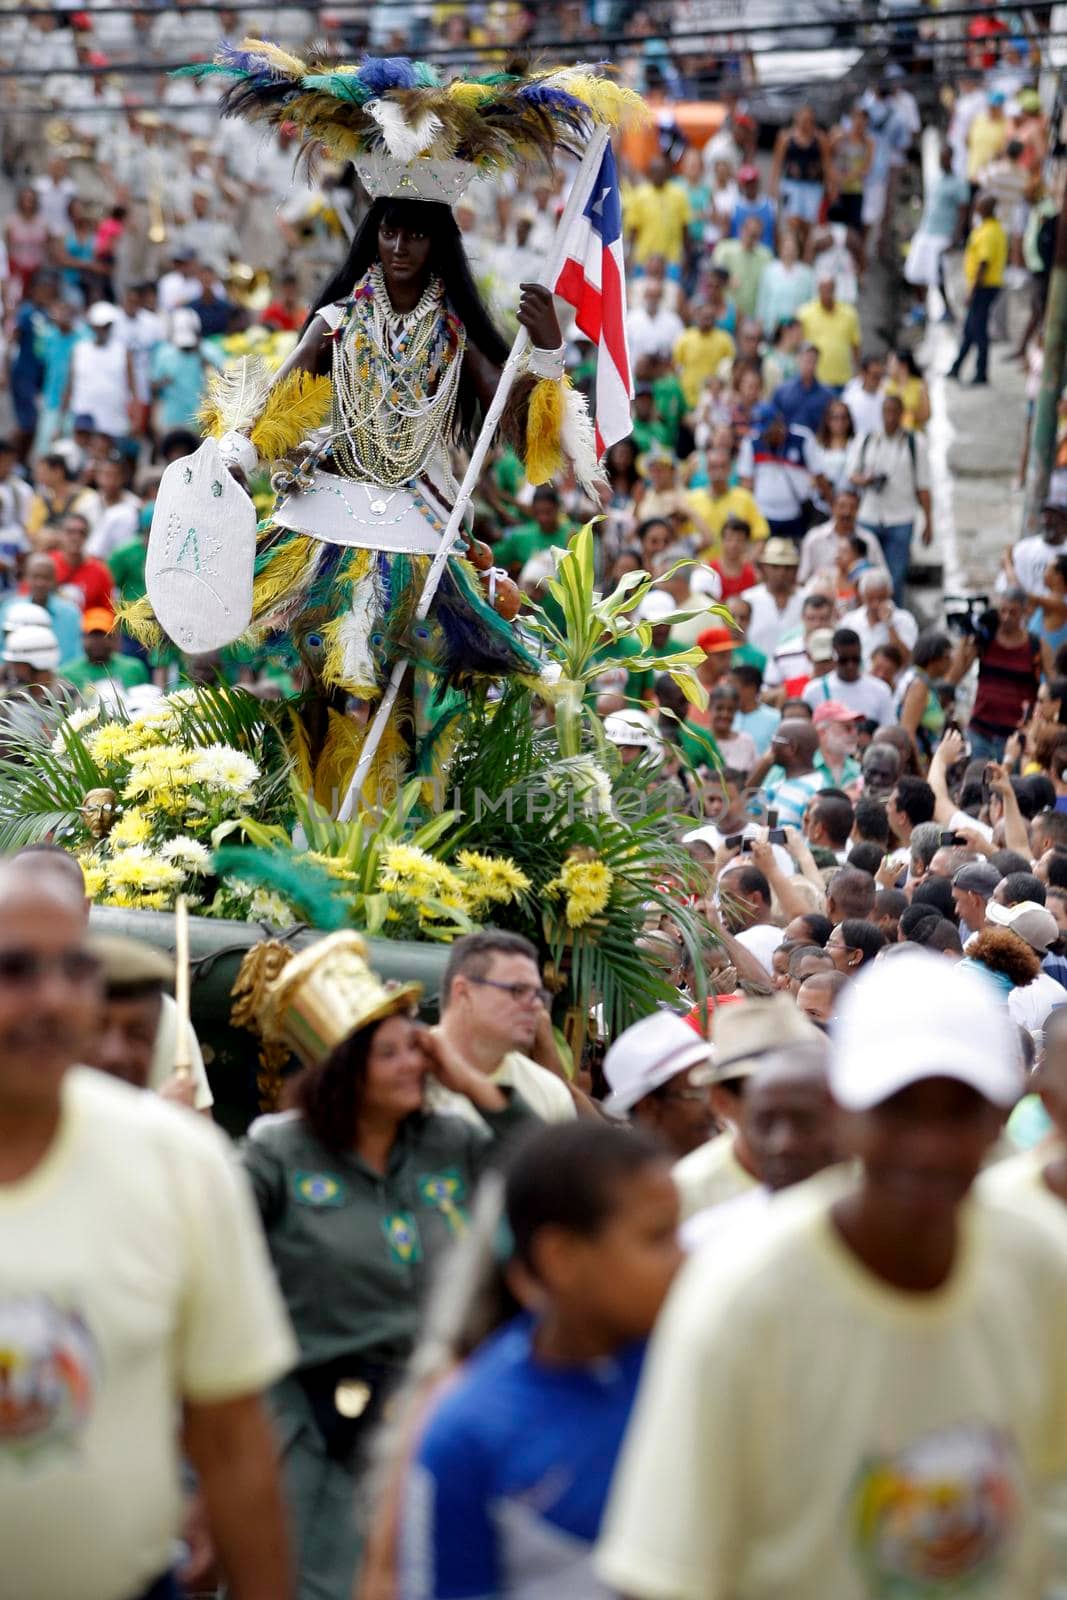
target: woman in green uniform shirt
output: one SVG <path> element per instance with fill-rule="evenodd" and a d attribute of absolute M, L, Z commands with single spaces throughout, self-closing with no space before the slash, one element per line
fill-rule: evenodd
<path fill-rule="evenodd" d="M 465 1215 L 479 1177 L 499 1138 L 532 1118 L 522 1102 L 469 1067 L 410 1015 L 421 988 L 413 983 L 388 990 L 367 965 L 363 940 L 344 931 L 323 940 L 294 958 L 268 989 L 265 1031 L 289 1043 L 305 1066 L 294 1086 L 291 1111 L 257 1120 L 242 1148 L 277 1274 L 300 1346 L 300 1365 L 272 1391 L 298 1557 L 300 1600 L 349 1600 L 359 1553 L 354 1483 L 365 1463 L 367 1438 L 415 1340 L 421 1301 L 436 1263 L 465 1226 Z M 490 1133 L 456 1116 L 425 1113 L 423 1091 L 430 1077 L 472 1100 Z"/>

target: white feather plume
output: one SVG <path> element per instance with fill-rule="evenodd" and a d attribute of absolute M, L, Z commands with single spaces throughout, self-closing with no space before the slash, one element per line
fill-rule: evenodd
<path fill-rule="evenodd" d="M 342 656 L 344 681 L 369 686 L 376 682 L 374 655 L 371 644 L 371 633 L 380 620 L 383 608 L 383 600 L 376 574 L 373 570 L 364 580 L 355 586 L 349 611 L 345 616 L 338 631 L 338 641 Z"/>
<path fill-rule="evenodd" d="M 426 110 L 409 122 L 402 108 L 394 103 L 381 97 L 366 103 L 364 110 L 378 123 L 387 149 L 394 158 L 407 162 L 416 158 L 432 144 L 442 130 L 441 120 L 434 112 Z"/>
<path fill-rule="evenodd" d="M 221 432 L 248 433 L 262 412 L 273 380 L 273 374 L 262 357 L 244 357 L 211 376 L 209 387 L 209 401 L 217 410 Z"/>
<path fill-rule="evenodd" d="M 560 438 L 564 451 L 571 461 L 578 484 L 594 499 L 599 499 L 599 491 L 608 481 L 597 457 L 595 432 L 585 397 L 569 384 L 565 384 L 563 417 Z"/>

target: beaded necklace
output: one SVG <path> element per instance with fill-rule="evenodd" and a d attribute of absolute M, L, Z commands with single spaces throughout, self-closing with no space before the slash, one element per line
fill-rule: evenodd
<path fill-rule="evenodd" d="M 411 312 L 396 312 L 390 302 L 381 265 L 376 263 L 355 288 L 333 352 L 332 455 L 344 475 L 393 489 L 419 478 L 450 436 L 467 336 L 461 324 L 445 305 L 443 281 L 434 275 Z"/>

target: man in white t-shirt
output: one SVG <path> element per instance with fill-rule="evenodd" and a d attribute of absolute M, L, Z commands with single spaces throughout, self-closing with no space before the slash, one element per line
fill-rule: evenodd
<path fill-rule="evenodd" d="M 864 669 L 868 671 L 874 650 L 886 644 L 893 645 L 908 659 L 918 636 L 918 624 L 913 614 L 893 602 L 891 581 L 886 570 L 870 570 L 861 574 L 858 587 L 861 604 L 842 618 L 841 627 L 852 629 L 860 638 Z"/>
<path fill-rule="evenodd" d="M 551 998 L 542 983 L 536 948 L 521 935 L 489 929 L 454 941 L 442 981 L 440 1032 L 469 1065 L 484 1073 L 496 1085 L 516 1089 L 530 1109 L 545 1121 L 561 1121 L 576 1117 L 576 1105 L 556 1052 L 548 1008 Z M 467 1099 L 436 1086 L 428 1089 L 434 1110 L 445 1110 L 481 1123 L 480 1116 Z"/>
<path fill-rule="evenodd" d="M 703 1247 L 712 1237 L 723 1244 L 731 1235 L 739 1238 L 762 1220 L 772 1196 L 810 1178 L 836 1160 L 836 1129 L 827 1087 L 827 1048 L 825 1039 L 812 1024 L 808 1043 L 798 1038 L 785 1047 L 770 1042 L 767 1053 L 758 1058 L 756 1069 L 747 1084 L 741 1108 L 741 1120 L 760 1186 L 693 1215 L 682 1225 L 680 1239 L 687 1252 Z"/>
<path fill-rule="evenodd" d="M 762 582 L 745 591 L 743 597 L 750 606 L 751 615 L 747 635 L 748 643 L 768 657 L 773 656 L 782 638 L 801 623 L 804 600 L 803 591 L 797 586 L 798 551 L 792 540 L 781 538 L 769 538 L 760 552 L 757 563 Z"/>
<path fill-rule="evenodd" d="M 842 392 L 842 398 L 848 408 L 852 418 L 855 434 L 860 435 L 878 430 L 882 423 L 882 404 L 885 378 L 884 361 L 880 356 L 871 354 L 863 357 L 860 373 L 849 380 Z"/>
<path fill-rule="evenodd" d="M 726 1130 L 676 1163 L 672 1172 L 680 1196 L 681 1217 L 687 1219 L 709 1208 L 758 1192 L 760 1180 L 756 1156 L 749 1144 L 742 1111 L 749 1081 L 772 1051 L 779 1053 L 810 1044 L 817 1034 L 788 997 L 779 994 L 765 999 L 744 999 L 716 1006 L 712 1015 L 712 1110 Z"/>
<path fill-rule="evenodd" d="M 765 874 L 753 864 L 750 856 L 741 856 L 720 872 L 718 887 L 729 932 L 755 956 L 770 977 L 772 973 L 772 957 L 784 936 L 781 928 L 772 922 L 772 893 Z"/>
<path fill-rule="evenodd" d="M 607 1586 L 641 1600 L 859 1600 L 892 1593 L 1037 1597 L 1049 1591 L 1042 1500 L 1067 1474 L 1067 1254 L 1055 1228 L 980 1198 L 964 1203 L 1024 1083 L 1013 1027 L 984 978 L 919 952 L 878 961 L 848 987 L 839 1007 L 830 1073 L 845 1152 L 854 1159 L 781 1197 L 742 1248 L 699 1250 L 676 1280 L 656 1328 L 605 1519 L 596 1565 Z"/>
<path fill-rule="evenodd" d="M 833 670 L 824 676 L 813 680 L 804 689 L 802 698 L 813 711 L 820 704 L 831 701 L 840 703 L 864 718 L 882 725 L 894 723 L 892 692 L 882 680 L 862 671 L 863 657 L 860 637 L 854 629 L 841 627 L 833 635 Z"/>
<path fill-rule="evenodd" d="M 1050 563 L 1063 553 L 1067 540 L 1067 469 L 1052 473 L 1048 494 L 1042 509 L 1042 533 L 1021 539 L 1004 556 L 1005 575 L 998 582 L 1007 581 L 1022 588 L 1033 602 L 1040 603 L 1046 593 L 1045 573 Z"/>
<path fill-rule="evenodd" d="M 1027 900 L 1005 905 L 995 891 L 986 906 L 986 922 L 988 926 L 1006 929 L 1042 960 L 1059 936 L 1058 924 L 1051 911 L 1037 901 Z M 1042 1028 L 1048 1015 L 1053 1009 L 1067 1005 L 1067 989 L 1047 972 L 1040 971 L 1029 984 L 1015 986 L 1008 995 L 1008 1012 L 1018 1025 L 1034 1033 Z"/>
<path fill-rule="evenodd" d="M 20 1600 L 124 1600 L 165 1592 L 182 1511 L 182 1451 L 195 1469 L 210 1533 L 233 1594 L 245 1600 L 286 1600 L 291 1595 L 285 1522 L 273 1434 L 260 1394 L 292 1366 L 296 1351 L 248 1191 L 222 1135 L 207 1122 L 76 1065 L 95 1032 L 100 992 L 97 962 L 86 946 L 81 911 L 63 883 L 25 858 L 0 866 L 0 1450 L 0 1537 L 4 1552 L 4 1590 Z"/>

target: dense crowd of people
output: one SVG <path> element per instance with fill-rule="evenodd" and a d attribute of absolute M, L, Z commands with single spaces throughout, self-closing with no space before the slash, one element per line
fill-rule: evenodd
<path fill-rule="evenodd" d="M 0 280 L 9 416 L 0 446 L 0 718 L 55 701 L 137 709 L 177 683 L 232 682 L 277 699 L 306 687 L 300 660 L 282 635 L 201 657 L 133 641 L 121 613 L 144 596 L 148 533 L 162 470 L 195 448 L 211 375 L 246 353 L 284 360 L 367 205 L 349 168 L 293 172 L 293 138 L 217 122 L 214 85 L 164 70 L 257 30 L 293 50 L 324 34 L 344 50 L 470 49 L 494 71 L 518 48 L 583 59 L 591 29 L 625 31 L 619 74 L 651 99 L 656 118 L 619 138 L 633 395 L 631 435 L 608 450 L 599 500 L 568 475 L 534 487 L 508 444 L 497 442 L 475 495 L 474 531 L 530 607 L 550 608 L 556 553 L 593 516 L 598 582 L 653 575 L 637 615 L 661 661 L 695 648 L 703 705 L 623 653 L 589 688 L 610 746 L 667 817 L 700 872 L 704 948 L 692 951 L 671 916 L 650 913 L 640 953 L 674 1000 L 565 1064 L 536 947 L 489 927 L 451 945 L 434 1026 L 418 1021 L 419 984 L 384 985 L 354 933 L 317 940 L 286 966 L 269 991 L 273 1024 L 298 1061 L 286 1109 L 255 1121 L 235 1150 L 211 1122 L 212 1091 L 199 1050 L 174 1074 L 173 965 L 150 948 L 90 932 L 81 867 L 56 846 L 34 846 L 0 864 L 0 1521 L 18 1600 L 162 1600 L 227 1592 L 239 1600 L 482 1600 L 491 1595 L 744 1600 L 1067 1595 L 1062 1520 L 1067 1434 L 1067 444 L 1059 446 L 1037 532 L 1007 540 L 994 593 L 948 608 L 908 583 L 938 524 L 923 336 L 931 319 L 960 324 L 950 379 L 990 383 L 990 345 L 1010 337 L 1036 396 L 1060 196 L 1048 157 L 1058 133 L 1042 72 L 1060 8 L 973 6 L 965 18 L 895 27 L 889 65 L 848 85 L 833 119 L 804 104 L 769 140 L 749 107 L 750 55 L 670 47 L 710 23 L 705 3 L 425 4 L 218 13 L 178 0 L 168 7 L 0 10 L 5 105 Z M 501 327 L 515 331 L 520 285 L 538 280 L 573 173 L 559 171 L 474 187 L 454 209 L 474 274 Z M 922 129 L 938 124 L 938 170 L 912 213 Z M 596 350 L 565 322 L 568 374 L 589 390 Z M 952 46 L 945 124 L 921 62 Z"/>

